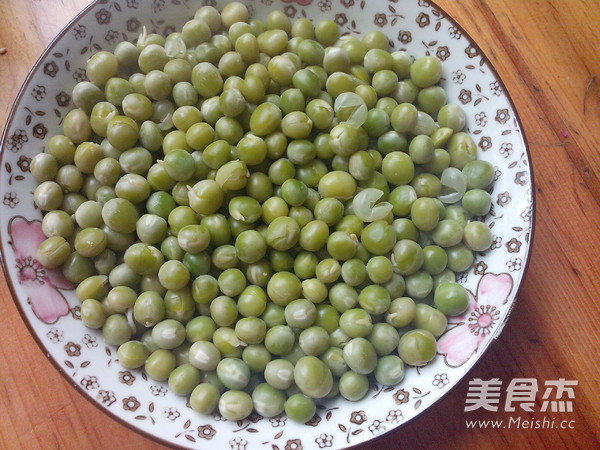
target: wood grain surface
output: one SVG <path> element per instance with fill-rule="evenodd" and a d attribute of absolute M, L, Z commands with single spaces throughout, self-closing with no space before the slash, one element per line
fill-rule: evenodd
<path fill-rule="evenodd" d="M 533 257 L 515 309 L 501 336 L 463 383 L 417 420 L 369 446 L 381 448 L 598 448 L 600 441 L 600 386 L 598 345 L 600 313 L 600 155 L 600 3 L 596 0 L 437 0 L 437 4 L 454 18 L 482 48 L 504 81 L 520 116 L 529 144 L 535 176 L 537 207 Z M 106 416 L 72 388 L 39 350 L 19 316 L 3 277 L 0 281 L 0 447 L 8 449 L 65 448 L 163 448 Z M 0 46 L 8 50 L 0 59 L 0 123 L 3 127 L 13 101 L 30 68 L 54 36 L 89 1 L 85 0 L 0 0 Z M 578 380 L 573 413 L 463 412 L 469 378 L 491 379 L 495 377 L 507 381 L 517 377 L 534 378 L 541 382 L 561 378 Z M 464 420 L 508 420 L 512 417 L 550 419 L 572 421 L 573 429 L 468 429 Z"/>

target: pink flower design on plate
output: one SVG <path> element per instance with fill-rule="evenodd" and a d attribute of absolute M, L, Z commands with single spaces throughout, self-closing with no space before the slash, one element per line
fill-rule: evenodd
<path fill-rule="evenodd" d="M 27 293 L 28 301 L 35 315 L 42 321 L 49 324 L 54 323 L 61 317 L 69 314 L 69 305 L 63 295 L 58 289 L 73 289 L 74 285 L 65 279 L 60 270 L 49 270 L 42 266 L 37 259 L 37 248 L 46 238 L 42 232 L 41 221 L 29 221 L 20 216 L 14 216 L 9 223 L 9 230 L 10 242 L 15 255 L 15 261 L 18 272 L 17 279 L 19 283 Z"/>
<path fill-rule="evenodd" d="M 443 356 L 447 365 L 451 367 L 458 367 L 466 363 L 482 344 L 490 338 L 492 330 L 497 323 L 500 315 L 498 307 L 506 303 L 513 286 L 513 281 L 511 276 L 507 274 L 497 274 L 488 273 L 480 279 L 475 297 L 468 289 L 469 305 L 467 309 L 462 315 L 452 318 L 450 325 L 455 325 L 438 340 L 438 353 Z"/>

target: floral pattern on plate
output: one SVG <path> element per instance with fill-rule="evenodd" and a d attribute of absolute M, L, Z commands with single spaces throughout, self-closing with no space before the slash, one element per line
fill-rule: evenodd
<path fill-rule="evenodd" d="M 96 51 L 113 49 L 119 40 L 135 40 L 144 26 L 151 32 L 167 34 L 180 27 L 200 4 L 222 7 L 225 1 L 157 0 L 98 0 L 71 22 L 41 57 L 18 97 L 3 136 L 0 172 L 0 227 L 4 269 L 18 306 L 41 346 L 84 395 L 114 417 L 168 445 L 195 447 L 215 446 L 237 450 L 270 447 L 274 449 L 337 448 L 358 444 L 393 430 L 430 407 L 463 378 L 492 341 L 499 335 L 513 306 L 530 251 L 533 214 L 533 196 L 530 163 L 519 122 L 502 83 L 476 45 L 432 2 L 417 0 L 368 2 L 364 0 L 245 0 L 254 16 L 261 18 L 277 7 L 293 18 L 332 19 L 346 32 L 358 36 L 364 31 L 376 29 L 386 33 L 394 50 L 407 50 L 412 56 L 433 55 L 444 61 L 443 82 L 449 102 L 461 104 L 468 116 L 468 130 L 479 147 L 479 157 L 494 164 L 497 178 L 490 192 L 495 204 L 485 220 L 495 236 L 491 250 L 477 254 L 473 267 L 458 278 L 470 292 L 469 311 L 451 321 L 448 332 L 440 339 L 440 354 L 432 363 L 418 371 L 410 369 L 401 385 L 392 387 L 374 385 L 366 398 L 357 404 L 338 399 L 318 404 L 317 414 L 305 425 L 296 424 L 282 416 L 268 419 L 255 415 L 239 423 L 226 421 L 218 414 L 204 417 L 193 412 L 185 400 L 170 393 L 165 383 L 152 382 L 142 370 L 123 370 L 116 359 L 116 348 L 105 345 L 99 332 L 85 328 L 80 319 L 79 302 L 72 291 L 73 286 L 56 271 L 47 270 L 37 263 L 36 248 L 43 238 L 40 221 L 41 213 L 33 206 L 32 195 L 35 183 L 28 167 L 32 157 L 45 148 L 51 136 L 60 132 L 61 121 L 72 106 L 70 93 L 74 85 L 85 78 L 85 61 Z"/>

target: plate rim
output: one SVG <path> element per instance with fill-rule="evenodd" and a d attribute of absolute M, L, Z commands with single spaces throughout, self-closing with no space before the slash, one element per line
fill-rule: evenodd
<path fill-rule="evenodd" d="M 362 442 L 345 447 L 351 449 L 377 442 L 422 417 L 424 413 L 430 412 L 432 407 L 447 398 L 450 393 L 454 391 L 481 362 L 484 356 L 500 337 L 517 303 L 530 267 L 536 232 L 536 221 L 537 206 L 535 184 L 535 170 L 524 126 L 509 89 L 488 55 L 467 30 L 451 15 L 434 0 L 428 0 L 430 6 L 440 11 L 446 20 L 466 36 L 470 44 L 478 51 L 501 86 L 508 102 L 515 115 L 515 119 L 519 129 L 528 163 L 531 194 L 531 220 L 530 237 L 518 286 L 513 295 L 513 300 L 493 338 L 486 343 L 469 369 L 447 390 L 440 395 L 429 407 L 393 428 Z M 0 245 L 0 263 L 5 281 L 15 305 L 29 333 L 42 353 L 69 385 L 73 388 L 84 398 L 104 414 L 130 430 L 152 441 L 167 447 L 184 449 L 189 447 L 162 438 L 134 425 L 93 399 L 93 396 L 85 390 L 61 367 L 59 363 L 46 349 L 27 316 L 17 295 L 8 269 L 4 246 Z M 4 159 L 6 138 L 16 114 L 17 108 L 42 62 L 59 42 L 79 20 L 100 4 L 103 4 L 103 0 L 94 0 L 73 17 L 56 35 L 49 43 L 34 63 L 18 91 L 11 105 L 0 141 L 0 165 Z M 4 230 L 0 230 L 0 241 Z"/>

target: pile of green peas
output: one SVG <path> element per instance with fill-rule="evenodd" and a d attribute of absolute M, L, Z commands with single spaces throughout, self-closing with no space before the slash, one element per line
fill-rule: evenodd
<path fill-rule="evenodd" d="M 495 178 L 493 165 L 476 159 L 476 145 L 464 130 L 467 116 L 458 105 L 449 104 L 440 83 L 442 63 L 431 55 L 414 60 L 403 51 L 390 52 L 388 39 L 378 30 L 358 37 L 341 35 L 334 21 L 299 19 L 293 22 L 281 11 L 272 11 L 264 22 L 249 18 L 246 6 L 233 1 L 220 11 L 206 5 L 179 31 L 166 36 L 143 33 L 137 43 L 120 42 L 112 53 L 102 50 L 91 57 L 86 68 L 88 80 L 75 85 L 72 98 L 76 106 L 63 120 L 63 134 L 50 138 L 46 151 L 33 157 L 30 170 L 39 183 L 33 195 L 36 206 L 44 212 L 42 227 L 47 238 L 38 249 L 38 261 L 76 283 L 83 324 L 101 331 L 107 344 L 117 346 L 119 363 L 127 369 L 143 368 L 150 379 L 167 382 L 172 393 L 188 397 L 192 409 L 206 415 L 218 410 L 225 419 L 240 420 L 255 412 L 268 418 L 285 412 L 293 421 L 306 422 L 315 414 L 315 400 L 339 395 L 353 402 L 365 397 L 371 378 L 383 385 L 396 385 L 403 380 L 406 366 L 424 366 L 436 356 L 436 339 L 446 331 L 447 317 L 462 314 L 469 304 L 466 290 L 456 282 L 455 273 L 469 270 L 476 252 L 486 251 L 493 241 L 490 229 L 478 219 L 490 211 L 489 188 Z"/>

